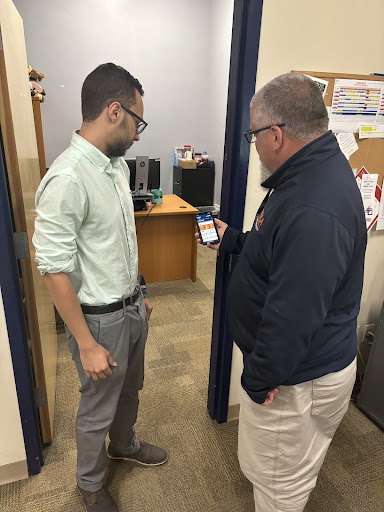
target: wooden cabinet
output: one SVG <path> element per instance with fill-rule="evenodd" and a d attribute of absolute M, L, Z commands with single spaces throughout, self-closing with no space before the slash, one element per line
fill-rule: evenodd
<path fill-rule="evenodd" d="M 190 278 L 192 281 L 196 281 L 197 244 L 195 237 L 196 228 L 195 215 L 198 211 L 190 205 L 175 195 L 164 195 L 162 204 L 157 204 L 150 213 L 146 211 L 135 212 L 139 259 L 139 270 L 148 283 L 155 282 Z"/>

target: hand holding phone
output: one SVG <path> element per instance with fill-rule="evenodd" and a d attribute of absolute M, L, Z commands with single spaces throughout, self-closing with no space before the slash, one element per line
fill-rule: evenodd
<path fill-rule="evenodd" d="M 206 245 L 212 249 L 219 250 L 221 240 L 225 231 L 228 225 L 222 221 L 217 219 L 213 220 L 212 215 L 209 213 L 205 214 L 196 214 L 196 219 L 198 231 L 195 236 L 200 244 Z"/>

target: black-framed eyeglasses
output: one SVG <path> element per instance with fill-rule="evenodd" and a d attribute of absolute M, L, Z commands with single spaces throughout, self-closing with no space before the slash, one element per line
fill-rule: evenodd
<path fill-rule="evenodd" d="M 283 127 L 285 126 L 285 123 L 282 123 L 278 124 L 274 124 L 255 130 L 249 130 L 243 133 L 248 143 L 256 142 L 256 135 L 261 132 L 267 130 L 269 130 L 272 126 Z"/>
<path fill-rule="evenodd" d="M 123 110 L 124 110 L 131 115 L 140 122 L 136 123 L 136 134 L 141 134 L 145 129 L 148 125 L 148 123 L 146 122 L 140 117 L 128 108 L 123 105 L 120 103 L 121 106 Z"/>

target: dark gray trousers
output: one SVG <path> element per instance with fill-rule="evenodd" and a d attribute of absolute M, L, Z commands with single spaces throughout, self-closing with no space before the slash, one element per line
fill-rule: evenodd
<path fill-rule="evenodd" d="M 117 364 L 112 370 L 112 375 L 106 379 L 95 381 L 85 375 L 81 362 L 77 343 L 71 332 L 67 329 L 68 343 L 79 374 L 81 398 L 76 420 L 77 457 L 77 484 L 83 489 L 93 492 L 101 488 L 106 470 L 108 459 L 106 452 L 105 439 L 108 432 L 112 445 L 116 450 L 126 453 L 132 453 L 138 450 L 140 446 L 135 433 L 135 426 L 139 402 L 138 391 L 143 388 L 144 370 L 144 352 L 148 329 L 146 310 L 142 296 L 135 303 L 116 312 L 99 315 L 84 315 L 90 330 L 96 341 L 109 351 Z"/>

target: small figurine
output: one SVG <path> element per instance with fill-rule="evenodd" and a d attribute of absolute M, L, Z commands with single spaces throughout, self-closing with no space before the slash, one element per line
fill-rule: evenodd
<path fill-rule="evenodd" d="M 45 79 L 45 74 L 43 73 L 39 73 L 30 66 L 28 66 L 29 79 L 31 94 L 32 97 L 34 97 L 38 98 L 40 102 L 44 102 L 44 97 L 46 94 L 45 90 L 44 90 L 38 82 L 40 82 L 44 77 Z"/>

